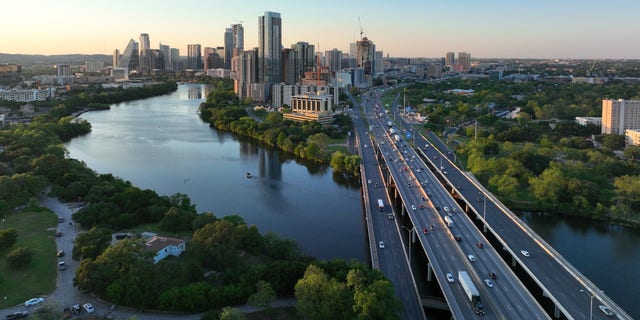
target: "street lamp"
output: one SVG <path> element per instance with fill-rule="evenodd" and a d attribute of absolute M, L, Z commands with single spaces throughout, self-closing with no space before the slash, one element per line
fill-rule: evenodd
<path fill-rule="evenodd" d="M 603 293 L 602 289 L 595 293 L 591 293 L 586 291 L 582 289 L 580 289 L 580 292 L 584 293 L 588 296 L 590 297 L 590 303 L 589 316 L 589 320 L 592 320 L 593 308 L 593 300 L 596 294 L 599 293 Z"/>

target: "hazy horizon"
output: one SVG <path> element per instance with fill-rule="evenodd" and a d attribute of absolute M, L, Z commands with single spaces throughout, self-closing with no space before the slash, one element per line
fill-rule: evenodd
<path fill-rule="evenodd" d="M 266 11 L 280 12 L 282 19 L 282 46 L 287 47 L 301 40 L 316 45 L 316 51 L 326 51 L 335 48 L 348 53 L 350 43 L 360 38 L 360 24 L 364 35 L 374 42 L 377 50 L 394 57 L 442 57 L 447 52 L 469 52 L 473 58 L 517 59 L 640 59 L 640 45 L 637 41 L 636 13 L 640 7 L 640 1 L 614 0 L 605 3 L 595 0 L 578 0 L 522 2 L 503 0 L 489 0 L 464 3 L 441 0 L 427 1 L 413 0 L 385 1 L 379 0 L 325 1 L 318 5 L 280 0 L 271 1 L 247 0 L 234 3 L 213 3 L 202 0 L 185 0 L 180 3 L 159 0 L 153 1 L 134 1 L 114 0 L 96 3 L 77 0 L 34 0 L 27 2 L 10 2 L 3 5 L 5 14 L 0 22 L 0 27 L 7 32 L 0 33 L 0 51 L 9 54 L 100 54 L 111 55 L 115 49 L 123 50 L 130 39 L 138 40 L 140 33 L 149 33 L 152 48 L 158 48 L 160 42 L 180 50 L 184 56 L 188 44 L 198 43 L 205 47 L 224 46 L 223 33 L 231 24 L 242 23 L 244 27 L 245 49 L 257 47 L 258 19 Z"/>

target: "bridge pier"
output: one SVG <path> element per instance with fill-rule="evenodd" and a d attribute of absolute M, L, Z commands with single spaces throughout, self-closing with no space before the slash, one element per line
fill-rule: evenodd
<path fill-rule="evenodd" d="M 431 266 L 430 263 L 427 263 L 427 281 L 430 282 L 432 281 L 433 275 L 433 271 Z"/>
<path fill-rule="evenodd" d="M 517 261 L 516 261 L 515 257 L 511 256 L 513 257 L 511 257 L 512 263 L 511 262 L 513 268 L 514 267 L 517 265 Z"/>

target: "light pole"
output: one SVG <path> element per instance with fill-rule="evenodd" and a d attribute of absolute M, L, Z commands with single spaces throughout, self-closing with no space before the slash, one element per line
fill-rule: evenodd
<path fill-rule="evenodd" d="M 590 297 L 590 301 L 589 316 L 589 320 L 592 320 L 593 308 L 593 300 L 596 294 L 599 293 L 604 293 L 601 290 L 595 293 L 591 293 L 586 291 L 582 289 L 580 289 L 580 292 L 584 293 L 588 296 Z"/>

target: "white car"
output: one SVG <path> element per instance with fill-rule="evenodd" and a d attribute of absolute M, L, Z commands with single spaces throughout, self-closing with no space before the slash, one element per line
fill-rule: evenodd
<path fill-rule="evenodd" d="M 614 314 L 608 307 L 603 305 L 599 305 L 599 307 L 598 307 L 605 315 L 609 316 L 613 316 Z"/>
<path fill-rule="evenodd" d="M 384 242 L 382 241 L 379 242 L 379 247 L 380 249 L 384 249 L 385 247 Z"/>
<path fill-rule="evenodd" d="M 83 305 L 83 309 L 88 313 L 93 313 L 95 311 L 94 308 L 91 303 L 86 303 Z"/>
<path fill-rule="evenodd" d="M 41 297 L 36 297 L 38 298 L 33 298 L 26 301 L 25 301 L 24 305 L 25 307 L 29 307 L 35 305 L 36 305 L 45 301 L 45 299 Z"/>
<path fill-rule="evenodd" d="M 522 250 L 520 251 L 523 256 L 528 257 L 530 256 L 529 252 L 525 250 Z"/>
<path fill-rule="evenodd" d="M 484 280 L 487 286 L 491 288 L 494 286 L 493 281 L 489 279 L 486 279 Z"/>
<path fill-rule="evenodd" d="M 470 254 L 469 253 L 468 258 L 470 262 L 474 262 L 476 261 L 476 257 L 474 255 Z"/>
<path fill-rule="evenodd" d="M 450 211 L 449 207 L 446 206 L 444 207 L 443 208 L 445 212 L 449 212 Z"/>
<path fill-rule="evenodd" d="M 368 181 L 368 184 L 371 184 L 372 182 L 372 181 L 370 178 Z"/>
<path fill-rule="evenodd" d="M 416 210 L 416 205 L 411 205 L 412 210 Z"/>
<path fill-rule="evenodd" d="M 446 278 L 449 283 L 453 283 L 455 280 L 453 274 L 449 272 L 449 273 L 446 274 Z"/>

